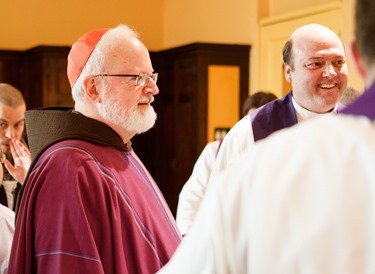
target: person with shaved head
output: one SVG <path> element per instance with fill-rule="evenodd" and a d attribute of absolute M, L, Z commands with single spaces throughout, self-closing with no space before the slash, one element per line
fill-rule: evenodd
<path fill-rule="evenodd" d="M 23 139 L 24 129 L 24 119 L 26 108 L 25 100 L 22 94 L 18 89 L 11 85 L 6 83 L 0 83 L 0 147 L 1 161 L 4 165 L 3 181 L 1 179 L 0 192 L 0 203 L 5 206 L 9 207 L 10 209 L 15 210 L 16 200 L 19 192 L 24 181 L 31 162 L 31 158 L 30 153 Z"/>
<path fill-rule="evenodd" d="M 286 42 L 282 51 L 285 80 L 291 84 L 292 90 L 283 97 L 265 105 L 249 115 L 241 119 L 225 136 L 213 168 L 210 181 L 214 179 L 223 170 L 247 148 L 262 139 L 279 130 L 290 127 L 296 124 L 315 117 L 329 115 L 336 112 L 344 107 L 339 101 L 347 86 L 348 74 L 344 45 L 336 33 L 327 27 L 319 24 L 308 24 L 297 28 Z"/>
<path fill-rule="evenodd" d="M 158 274 L 173 274 L 207 273 L 224 274 L 228 273 L 267 274 L 314 274 L 348 273 L 375 274 L 375 168 L 375 41 L 372 36 L 375 31 L 375 2 L 371 0 L 356 0 L 355 39 L 350 45 L 354 63 L 364 80 L 366 88 L 362 95 L 351 104 L 334 115 L 319 117 L 277 132 L 244 151 L 238 159 L 222 173 L 219 179 L 202 204 L 190 232 L 179 247 L 170 261 Z M 318 99 L 322 106 L 332 104 L 335 96 L 327 96 L 326 100 Z M 312 88 L 318 93 L 324 93 L 322 89 L 328 86 L 332 87 L 332 83 L 325 83 Z M 309 69 L 309 63 L 301 62 L 299 68 L 295 62 L 295 69 Z M 333 65 L 330 69 L 326 68 L 325 73 L 333 73 Z M 320 66 L 319 57 L 312 66 Z M 315 31 L 307 34 L 307 36 L 317 35 Z M 309 26 L 306 30 L 313 30 Z"/>

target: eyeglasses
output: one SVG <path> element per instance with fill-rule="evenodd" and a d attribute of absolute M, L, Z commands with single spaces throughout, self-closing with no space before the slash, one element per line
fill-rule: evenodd
<path fill-rule="evenodd" d="M 132 77 L 136 78 L 136 86 L 145 87 L 149 82 L 151 78 L 156 84 L 158 77 L 158 73 L 154 73 L 150 74 L 146 73 L 140 73 L 138 74 L 97 74 L 92 76 L 97 77 L 105 77 L 109 76 L 114 77 Z"/>

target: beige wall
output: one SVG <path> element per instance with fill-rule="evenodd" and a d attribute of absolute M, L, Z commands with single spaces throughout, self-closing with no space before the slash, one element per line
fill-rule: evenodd
<path fill-rule="evenodd" d="M 269 15 L 272 16 L 280 15 L 286 13 L 288 13 L 302 9 L 304 9 L 315 6 L 330 3 L 328 2 L 332 2 L 335 0 L 290 0 L 284 1 L 274 0 L 270 0 L 269 3 Z"/>
<path fill-rule="evenodd" d="M 27 49 L 39 45 L 70 45 L 80 36 L 87 31 L 95 28 L 112 27 L 120 23 L 125 23 L 135 28 L 141 35 L 142 40 L 151 48 L 157 49 L 162 47 L 163 33 L 163 9 L 162 0 L 126 1 L 115 0 L 107 1 L 93 1 L 71 0 L 56 1 L 42 0 L 1 0 L 1 12 L 0 23 L 1 27 L 0 44 L 0 49 Z"/>
<path fill-rule="evenodd" d="M 258 10 L 264 16 L 279 16 L 285 13 L 316 6 L 325 3 L 334 2 L 338 0 L 269 0 L 265 5 L 263 0 L 235 0 L 231 1 L 217 0 L 192 0 L 186 1 L 166 0 L 122 1 L 118 0 L 89 2 L 80 0 L 51 1 L 45 0 L 2 0 L 0 23 L 2 27 L 0 39 L 0 49 L 25 49 L 39 45 L 70 45 L 83 33 L 93 28 L 110 27 L 123 23 L 131 25 L 141 34 L 141 38 L 151 50 L 159 50 L 194 42 L 205 42 L 247 44 L 251 44 L 250 65 L 250 93 L 254 92 L 259 89 L 259 43 Z M 343 8 L 342 35 L 345 45 L 352 39 L 352 7 L 354 0 L 341 0 Z M 350 72 L 356 87 L 360 86 L 360 79 L 354 72 Z M 258 8 L 258 1 L 262 6 Z"/>
<path fill-rule="evenodd" d="M 165 0 L 164 45 L 169 47 L 194 42 L 209 42 L 250 44 L 252 30 L 257 28 L 256 20 L 257 16 L 256 1 L 246 0 L 237 0 L 233 1 L 219 0 L 193 0 L 187 1 Z"/>

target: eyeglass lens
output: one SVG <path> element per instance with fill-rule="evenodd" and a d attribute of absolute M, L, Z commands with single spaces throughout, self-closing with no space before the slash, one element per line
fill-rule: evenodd
<path fill-rule="evenodd" d="M 143 87 L 147 85 L 151 78 L 156 84 L 158 76 L 158 74 L 156 73 L 154 73 L 150 75 L 148 74 L 142 74 L 138 75 L 136 83 L 139 86 Z"/>

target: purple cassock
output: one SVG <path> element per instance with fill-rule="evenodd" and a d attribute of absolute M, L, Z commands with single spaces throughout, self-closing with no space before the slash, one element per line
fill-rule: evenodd
<path fill-rule="evenodd" d="M 49 274 L 70 273 L 110 274 L 121 273 L 155 273 L 168 261 L 181 241 L 174 219 L 160 191 L 148 172 L 129 145 L 124 144 L 118 134 L 105 124 L 76 113 L 63 110 L 50 109 L 48 110 L 33 110 L 26 113 L 26 125 L 33 161 L 28 178 L 24 186 L 16 218 L 16 227 L 9 265 L 8 273 L 18 274 L 29 273 Z"/>

